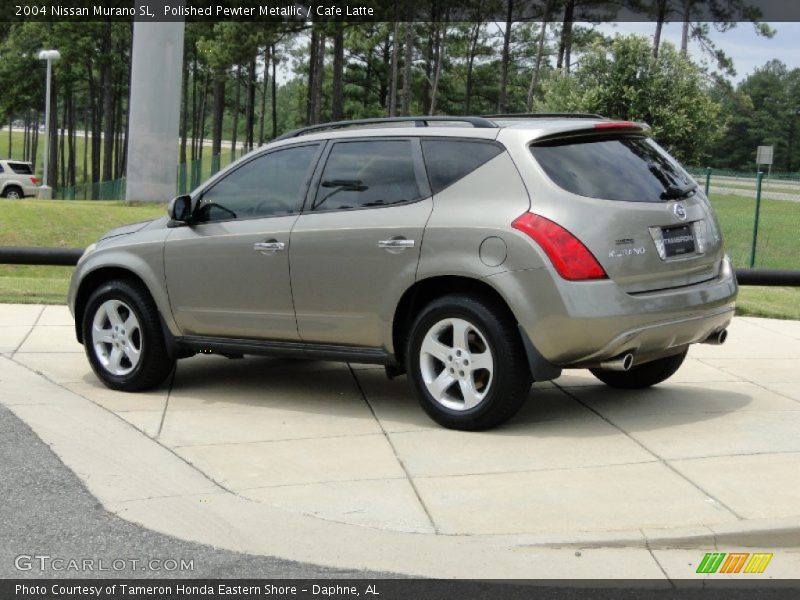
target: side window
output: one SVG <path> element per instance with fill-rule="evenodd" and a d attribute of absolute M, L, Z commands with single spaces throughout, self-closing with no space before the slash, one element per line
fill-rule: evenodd
<path fill-rule="evenodd" d="M 410 140 L 368 141 L 340 142 L 334 144 L 326 162 L 313 206 L 313 210 L 332 210 L 391 205 L 418 200 L 422 195 L 417 179 Z"/>
<path fill-rule="evenodd" d="M 260 156 L 246 163 L 229 174 L 203 193 L 197 209 L 197 220 L 202 222 L 288 215 L 298 212 L 300 204 L 300 194 L 304 187 L 310 166 L 318 150 L 319 144 L 313 144 L 279 150 Z"/>
<path fill-rule="evenodd" d="M 3 173 L 4 171 L 4 169 L 2 165 L 0 165 L 0 173 Z"/>
<path fill-rule="evenodd" d="M 502 152 L 503 148 L 497 144 L 485 141 L 471 141 L 452 139 L 438 139 L 436 140 L 423 140 L 422 145 L 426 166 L 433 193 L 437 193 L 462 178 Z"/>
<path fill-rule="evenodd" d="M 32 169 L 30 164 L 24 163 L 15 163 L 9 162 L 8 165 L 13 171 L 13 172 L 17 174 L 21 174 L 32 175 L 33 173 Z"/>

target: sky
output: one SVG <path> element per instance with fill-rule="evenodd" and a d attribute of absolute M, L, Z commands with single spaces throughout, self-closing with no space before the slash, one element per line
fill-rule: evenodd
<path fill-rule="evenodd" d="M 781 22 L 769 24 L 776 33 L 772 39 L 756 35 L 752 23 L 740 23 L 731 30 L 721 33 L 711 27 L 711 36 L 716 45 L 733 59 L 736 75 L 731 79 L 737 83 L 773 58 L 781 59 L 789 68 L 800 68 L 800 22 Z M 596 26 L 599 30 L 608 35 L 633 33 L 652 37 L 655 30 L 655 22 L 617 22 Z M 680 47 L 682 23 L 677 22 L 665 24 L 661 37 Z M 279 67 L 277 80 L 281 85 L 293 77 L 291 65 L 284 63 Z M 693 59 L 699 63 L 705 58 L 697 43 L 690 43 L 690 53 Z M 497 23 L 498 28 L 503 24 Z"/>
<path fill-rule="evenodd" d="M 733 79 L 736 83 L 773 58 L 781 59 L 790 69 L 800 67 L 800 23 L 796 22 L 769 23 L 776 35 L 770 39 L 756 35 L 752 23 L 739 23 L 735 28 L 724 33 L 718 32 L 712 28 L 711 36 L 718 48 L 722 49 L 733 61 L 737 74 Z M 603 33 L 612 34 L 617 31 L 621 34 L 636 33 L 652 37 L 655 29 L 655 23 L 620 22 L 598 27 Z M 679 46 L 681 38 L 681 23 L 668 23 L 664 29 L 661 37 Z M 696 62 L 700 62 L 703 56 L 697 43 L 690 45 L 690 53 Z"/>

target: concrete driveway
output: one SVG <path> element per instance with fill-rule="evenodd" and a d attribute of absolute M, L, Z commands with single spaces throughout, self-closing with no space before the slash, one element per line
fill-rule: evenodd
<path fill-rule="evenodd" d="M 112 512 L 156 529 L 190 539 L 253 552 L 267 551 L 246 538 L 258 530 L 252 520 L 273 519 L 268 529 L 275 544 L 283 530 L 302 561 L 332 543 L 338 553 L 332 563 L 421 574 L 517 577 L 536 549 L 590 547 L 646 548 L 659 567 L 638 566 L 637 577 L 689 576 L 704 553 L 691 549 L 658 557 L 659 548 L 715 548 L 725 544 L 790 548 L 800 543 L 800 322 L 736 317 L 726 346 L 695 346 L 677 376 L 650 391 L 622 392 L 605 387 L 585 371 L 569 371 L 554 383 L 534 384 L 528 405 L 508 425 L 486 433 L 446 431 L 430 421 L 417 405 L 404 378 L 388 381 L 380 367 L 248 357 L 238 361 L 207 355 L 180 361 L 172 379 L 162 389 L 135 395 L 107 391 L 92 374 L 65 307 L 4 305 L 0 309 L 0 400 L 33 427 Z M 503 566 L 487 570 L 485 563 L 462 557 L 478 548 L 510 554 Z M 423 558 L 430 552 L 451 552 L 452 570 L 426 571 Z M 301 541 L 295 527 L 316 532 L 316 542 Z M 388 539 L 396 548 L 391 562 L 380 560 Z M 784 576 L 798 576 L 800 562 L 795 555 Z M 206 515 L 202 533 L 188 515 Z M 586 576 L 608 576 L 589 569 Z"/>

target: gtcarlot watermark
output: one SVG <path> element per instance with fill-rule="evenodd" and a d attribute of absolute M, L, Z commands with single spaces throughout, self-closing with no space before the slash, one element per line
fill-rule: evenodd
<path fill-rule="evenodd" d="M 79 572 L 83 573 L 102 572 L 143 571 L 158 572 L 190 572 L 195 570 L 194 559 L 154 557 L 146 558 L 101 558 L 93 557 L 71 558 L 38 554 L 21 554 L 16 557 L 14 563 L 16 569 L 20 571 L 59 572 Z"/>

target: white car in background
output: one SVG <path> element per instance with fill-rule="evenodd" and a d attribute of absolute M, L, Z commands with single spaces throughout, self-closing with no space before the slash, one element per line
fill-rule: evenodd
<path fill-rule="evenodd" d="M 37 197 L 39 188 L 39 180 L 34 174 L 33 165 L 29 162 L 17 161 L 5 159 L 0 159 L 0 196 L 10 199 L 21 199 L 25 197 Z"/>

